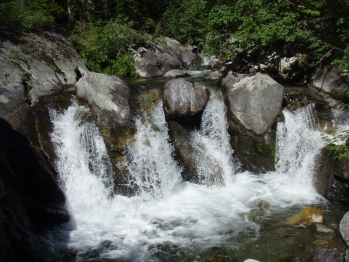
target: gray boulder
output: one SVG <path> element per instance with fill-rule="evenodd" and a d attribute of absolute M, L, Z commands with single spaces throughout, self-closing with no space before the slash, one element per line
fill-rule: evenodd
<path fill-rule="evenodd" d="M 171 118 L 175 118 L 195 115 L 196 114 L 202 111 L 206 104 L 208 99 L 208 92 L 207 88 L 203 85 L 199 83 L 192 83 L 185 80 L 181 78 L 177 79 L 171 80 L 164 85 L 163 90 L 164 109 L 167 117 Z"/>
<path fill-rule="evenodd" d="M 282 115 L 281 110 L 283 98 L 283 87 L 268 76 L 258 73 L 256 75 L 242 78 L 242 75 L 235 75 L 229 72 L 226 78 L 222 79 L 226 99 L 225 100 L 228 110 L 227 114 L 229 127 L 229 132 L 231 137 L 230 142 L 235 152 L 241 163 L 243 169 L 256 173 L 264 173 L 275 169 L 275 150 L 276 132 L 271 127 L 277 122 L 282 120 Z"/>
<path fill-rule="evenodd" d="M 347 212 L 343 217 L 341 220 L 339 227 L 339 230 L 342 237 L 346 245 L 349 246 L 349 212 Z"/>
<path fill-rule="evenodd" d="M 90 72 L 79 80 L 76 84 L 78 98 L 87 101 L 95 117 L 106 145 L 110 158 L 116 169 L 115 180 L 116 191 L 123 194 L 129 194 L 121 187 L 118 186 L 125 181 L 126 172 L 125 168 L 122 164 L 124 161 L 124 147 L 129 139 L 131 138 L 134 132 L 134 127 L 131 120 L 129 100 L 130 96 L 128 86 L 119 78 L 115 76 L 110 76 L 98 73 Z"/>
<path fill-rule="evenodd" d="M 257 135 L 260 135 L 266 132 L 274 123 L 276 118 L 281 112 L 284 88 L 270 77 L 257 72 L 256 76 L 246 77 L 242 79 L 232 88 L 228 88 L 227 95 L 227 100 L 229 105 L 228 109 L 231 113 L 241 124 L 244 128 L 251 131 Z"/>

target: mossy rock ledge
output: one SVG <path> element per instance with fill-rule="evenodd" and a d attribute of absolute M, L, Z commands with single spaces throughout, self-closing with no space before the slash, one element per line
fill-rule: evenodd
<path fill-rule="evenodd" d="M 227 113 L 231 145 L 240 161 L 243 169 L 250 171 L 257 174 L 264 173 L 275 170 L 275 142 L 276 140 L 275 123 L 282 120 L 282 107 L 284 87 L 267 75 L 257 73 L 256 75 L 243 77 L 241 80 L 233 78 L 229 81 L 222 81 L 222 85 L 224 86 L 225 100 L 228 109 Z"/>

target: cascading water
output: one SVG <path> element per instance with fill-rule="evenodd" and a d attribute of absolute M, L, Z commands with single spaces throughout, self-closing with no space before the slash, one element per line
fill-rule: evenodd
<path fill-rule="evenodd" d="M 215 247 L 225 247 L 238 252 L 243 258 L 244 250 L 249 250 L 245 245 L 257 240 L 263 226 L 252 212 L 256 208 L 256 204 L 268 206 L 267 211 L 258 215 L 279 222 L 271 215 L 295 204 L 302 205 L 317 203 L 320 199 L 311 182 L 315 155 L 324 144 L 319 132 L 306 123 L 311 118 L 308 109 L 291 112 L 284 110 L 285 122 L 277 125 L 277 170 L 264 175 L 254 175 L 248 172 L 236 173 L 228 136 L 224 105 L 219 96 L 213 93 L 203 115 L 202 128 L 191 133 L 193 142 L 204 146 L 208 156 L 218 165 L 222 173 L 223 186 L 212 186 L 183 182 L 180 177 L 181 168 L 173 158 L 173 148 L 169 141 L 166 124 L 161 104 L 157 106 L 152 114 L 137 117 L 136 122 L 137 132 L 126 148 L 127 166 L 129 170 L 129 183 L 138 189 L 136 196 L 129 198 L 112 193 L 112 172 L 104 144 L 98 129 L 89 119 L 89 113 L 85 107 L 74 105 L 62 114 L 52 113 L 53 130 L 52 137 L 58 157 L 57 166 L 72 217 L 70 222 L 50 232 L 45 238 L 46 245 L 49 249 L 48 261 L 202 261 L 206 250 Z M 209 169 L 209 166 L 202 166 L 201 170 Z M 209 171 L 200 175 L 213 175 Z"/>

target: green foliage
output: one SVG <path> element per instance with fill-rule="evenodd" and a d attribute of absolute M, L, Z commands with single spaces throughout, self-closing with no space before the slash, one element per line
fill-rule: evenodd
<path fill-rule="evenodd" d="M 331 144 L 327 146 L 327 150 L 328 149 L 337 153 L 335 157 L 335 159 L 342 159 L 348 156 L 348 148 L 346 144 L 342 142 L 349 140 L 349 130 L 345 130 L 339 135 L 332 138 L 329 137 L 329 136 L 322 134 L 322 138 L 329 143 Z"/>
<path fill-rule="evenodd" d="M 147 39 L 147 35 L 139 32 L 131 28 L 133 24 L 132 22 L 127 22 L 124 18 L 120 17 L 105 23 L 99 20 L 95 21 L 91 19 L 88 23 L 79 22 L 76 26 L 71 38 L 73 44 L 80 53 L 87 63 L 88 67 L 93 71 L 109 74 L 117 74 L 124 77 L 131 77 L 135 76 L 135 71 L 132 62 L 132 56 L 130 53 L 129 48 L 133 48 L 144 43 Z"/>
<path fill-rule="evenodd" d="M 53 0 L 35 0 L 31 1 L 27 0 L 16 0 L 14 1 L 5 1 L 4 3 L 0 3 L 0 22 L 10 27 L 14 27 L 31 31 L 32 30 L 39 30 L 53 25 L 55 18 L 61 15 L 63 11 L 63 8 L 57 4 L 57 2 Z"/>

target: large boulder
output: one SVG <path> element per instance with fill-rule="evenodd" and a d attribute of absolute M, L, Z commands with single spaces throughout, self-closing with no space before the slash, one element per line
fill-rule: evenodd
<path fill-rule="evenodd" d="M 339 159 L 338 158 L 338 153 L 335 151 L 329 149 L 329 146 L 323 148 L 317 157 L 316 162 L 314 177 L 314 185 L 317 191 L 323 196 L 330 201 L 336 203 L 340 203 L 345 205 L 349 205 L 349 186 L 348 188 L 349 180 L 349 156 Z"/>
<path fill-rule="evenodd" d="M 171 119 L 192 116 L 197 114 L 203 110 L 208 100 L 208 91 L 206 87 L 202 84 L 198 83 L 192 83 L 185 80 L 181 78 L 177 79 L 171 80 L 164 85 L 163 90 L 164 109 L 167 117 Z"/>
<path fill-rule="evenodd" d="M 226 99 L 225 100 L 228 108 L 227 117 L 228 115 L 229 132 L 231 137 L 230 142 L 244 169 L 248 170 L 255 173 L 264 173 L 275 169 L 275 147 L 276 133 L 273 127 L 275 123 L 282 120 L 282 115 L 281 111 L 283 99 L 283 94 L 284 88 L 268 76 L 258 73 L 253 76 L 241 78 L 243 76 L 229 73 L 222 83 L 224 87 Z"/>
<path fill-rule="evenodd" d="M 230 116 L 234 117 L 246 130 L 252 131 L 255 135 L 260 135 L 268 131 L 275 122 L 276 117 L 279 115 L 282 107 L 283 92 L 284 88 L 270 77 L 261 73 L 257 73 L 256 75 L 250 77 L 246 77 L 242 79 L 236 84 L 232 88 L 228 88 L 227 93 L 228 109 L 230 113 Z"/>
<path fill-rule="evenodd" d="M 334 98 L 343 102 L 348 103 L 349 99 L 344 91 L 349 91 L 349 84 L 344 81 L 340 75 L 341 71 L 336 68 L 337 67 L 331 66 L 326 66 L 324 67 L 318 67 L 315 71 L 312 77 L 313 85 L 316 88 L 330 95 Z"/>
<path fill-rule="evenodd" d="M 120 162 L 123 162 L 124 147 L 127 141 L 134 134 L 133 125 L 131 122 L 130 106 L 129 102 L 130 96 L 128 87 L 121 79 L 116 76 L 110 76 L 98 73 L 90 72 L 81 78 L 76 84 L 78 98 L 87 101 L 95 116 L 108 150 L 111 160 L 114 164 L 115 167 L 120 167 Z M 116 177 L 116 184 L 123 182 L 125 175 L 122 170 L 118 170 Z"/>
<path fill-rule="evenodd" d="M 224 180 L 222 176 L 223 171 L 217 162 L 212 158 L 206 154 L 206 149 L 202 144 L 194 142 L 189 131 L 181 125 L 174 121 L 169 121 L 169 134 L 172 142 L 175 148 L 177 160 L 182 164 L 183 168 L 182 176 L 185 181 L 190 181 L 195 183 L 204 184 L 209 186 L 214 185 L 224 185 Z M 202 174 L 204 169 L 206 171 L 205 175 Z"/>

